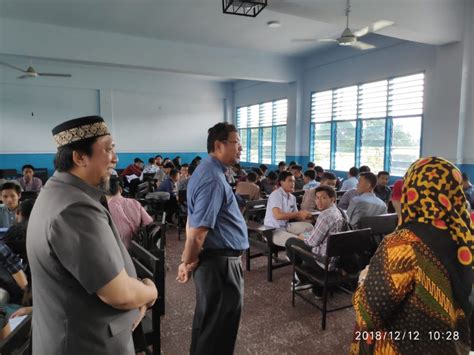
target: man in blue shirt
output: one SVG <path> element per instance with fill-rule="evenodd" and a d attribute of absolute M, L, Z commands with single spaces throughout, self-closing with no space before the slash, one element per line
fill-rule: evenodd
<path fill-rule="evenodd" d="M 170 194 L 170 198 L 165 204 L 166 218 L 168 223 L 172 223 L 172 219 L 173 215 L 177 215 L 178 211 L 177 188 L 177 183 L 180 177 L 179 171 L 176 169 L 171 169 L 169 177 L 164 180 L 160 185 L 157 190 L 159 192 L 166 192 Z"/>
<path fill-rule="evenodd" d="M 239 161 L 242 148 L 236 127 L 226 123 L 219 123 L 208 130 L 207 149 L 209 154 L 196 169 L 189 182 L 187 191 L 188 221 L 186 232 L 186 242 L 178 272 L 177 281 L 183 283 L 187 282 L 193 272 L 196 290 L 196 305 L 192 329 L 191 354 L 233 354 L 243 301 L 243 275 L 241 263 L 241 255 L 249 246 L 248 242 L 247 227 L 232 190 L 224 174 L 226 169 Z"/>

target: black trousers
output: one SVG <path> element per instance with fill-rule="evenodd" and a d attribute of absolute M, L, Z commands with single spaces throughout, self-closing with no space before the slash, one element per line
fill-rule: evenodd
<path fill-rule="evenodd" d="M 309 246 L 302 240 L 298 238 L 289 238 L 286 242 L 285 244 L 286 250 L 287 255 L 291 262 L 293 262 L 295 258 L 294 252 L 292 248 L 290 247 L 293 245 L 297 246 L 304 250 L 311 252 L 312 252 L 312 248 Z M 311 264 L 307 265 L 317 270 L 322 268 L 313 260 L 312 259 Z M 305 276 L 298 273 L 298 278 L 304 283 L 308 282 L 308 280 Z"/>
<path fill-rule="evenodd" d="M 241 312 L 243 304 L 243 274 L 241 262 L 241 257 L 209 256 L 202 256 L 199 265 L 193 274 L 196 290 L 196 305 L 192 329 L 192 340 L 190 354 L 195 355 L 229 355 L 233 354 L 234 348 L 239 326 Z"/>

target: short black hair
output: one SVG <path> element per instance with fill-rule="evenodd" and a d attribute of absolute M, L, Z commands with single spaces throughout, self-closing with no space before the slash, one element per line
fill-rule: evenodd
<path fill-rule="evenodd" d="M 110 195 L 114 196 L 115 195 L 119 192 L 122 187 L 123 189 L 122 183 L 119 177 L 115 176 L 111 176 L 109 182 L 109 191 Z"/>
<path fill-rule="evenodd" d="M 315 168 L 315 163 L 314 162 L 310 162 L 307 164 L 307 168 Z"/>
<path fill-rule="evenodd" d="M 148 161 L 149 164 L 154 164 L 155 163 L 155 159 L 157 158 L 152 158 L 154 157 L 148 159 Z"/>
<path fill-rule="evenodd" d="M 389 176 L 390 176 L 390 173 L 387 171 L 379 171 L 377 175 L 377 178 L 379 178 L 379 177 L 384 175 Z"/>
<path fill-rule="evenodd" d="M 313 170 L 307 170 L 304 172 L 304 176 L 310 178 L 312 180 L 314 180 L 316 177 L 316 172 Z"/>
<path fill-rule="evenodd" d="M 214 152 L 214 146 L 216 141 L 224 141 L 229 138 L 229 134 L 233 132 L 238 132 L 235 126 L 229 123 L 221 122 L 208 129 L 207 148 L 208 153 Z"/>
<path fill-rule="evenodd" d="M 168 168 L 173 169 L 175 168 L 174 164 L 171 162 L 166 163 L 163 167 L 164 169 Z"/>
<path fill-rule="evenodd" d="M 321 177 L 321 180 L 337 180 L 337 178 L 335 174 L 331 172 L 324 172 Z"/>
<path fill-rule="evenodd" d="M 251 170 L 257 174 L 257 178 L 259 176 L 263 176 L 264 174 L 261 168 L 254 168 Z"/>
<path fill-rule="evenodd" d="M 276 172 L 272 171 L 267 175 L 267 177 L 268 179 L 274 181 L 276 181 L 278 178 L 278 176 Z"/>
<path fill-rule="evenodd" d="M 315 166 L 314 169 L 316 172 L 317 173 L 324 173 L 324 169 L 320 166 Z"/>
<path fill-rule="evenodd" d="M 279 173 L 278 177 L 278 181 L 285 181 L 289 176 L 293 176 L 293 174 L 291 172 L 287 171 L 283 171 Z"/>
<path fill-rule="evenodd" d="M 288 164 L 291 165 L 297 165 L 297 162 L 296 161 L 292 161 Z"/>
<path fill-rule="evenodd" d="M 336 199 L 336 192 L 334 188 L 330 186 L 325 185 L 321 185 L 317 187 L 316 186 L 315 193 L 316 194 L 323 191 L 327 194 L 329 198 L 333 198 Z"/>
<path fill-rule="evenodd" d="M 254 172 L 252 171 L 247 174 L 247 179 L 250 183 L 251 182 L 255 183 L 257 180 L 257 174 Z"/>
<path fill-rule="evenodd" d="M 174 177 L 179 174 L 179 170 L 178 170 L 174 168 L 170 171 L 169 175 L 170 177 Z"/>
<path fill-rule="evenodd" d="M 360 174 L 359 177 L 360 178 L 362 177 L 367 180 L 372 188 L 374 188 L 375 187 L 377 183 L 377 179 L 376 175 L 371 172 L 364 172 Z"/>
<path fill-rule="evenodd" d="M 356 167 L 351 167 L 349 170 L 349 174 L 354 177 L 356 177 L 359 173 L 359 169 Z"/>
<path fill-rule="evenodd" d="M 268 170 L 268 169 L 267 165 L 263 164 L 260 164 L 259 168 L 264 172 Z"/>
<path fill-rule="evenodd" d="M 296 169 L 300 171 L 302 171 L 302 169 L 303 169 L 301 165 L 296 164 L 292 166 L 291 169 Z"/>
<path fill-rule="evenodd" d="M 30 164 L 25 164 L 24 166 L 23 164 L 21 171 L 24 171 L 26 169 L 30 169 L 34 171 L 35 171 L 35 168 Z"/>
<path fill-rule="evenodd" d="M 8 182 L 3 183 L 0 188 L 0 191 L 9 190 L 15 190 L 15 191 L 19 196 L 21 193 L 21 188 L 19 184 L 12 182 L 6 181 Z"/>
<path fill-rule="evenodd" d="M 365 165 L 361 166 L 359 168 L 359 174 L 365 172 L 371 172 L 371 170 L 369 166 Z"/>
<path fill-rule="evenodd" d="M 188 175 L 192 175 L 194 172 L 196 168 L 196 166 L 194 165 L 190 165 L 188 169 Z"/>
<path fill-rule="evenodd" d="M 189 168 L 189 164 L 187 163 L 185 163 L 181 165 L 181 168 L 185 167 Z"/>
<path fill-rule="evenodd" d="M 74 168 L 73 152 L 76 151 L 89 157 L 93 156 L 93 146 L 99 137 L 92 137 L 82 140 L 66 145 L 59 147 L 55 156 L 54 163 L 56 170 L 60 172 L 67 172 Z"/>
<path fill-rule="evenodd" d="M 160 155 L 157 155 L 156 154 L 155 159 L 160 158 L 164 158 Z"/>
<path fill-rule="evenodd" d="M 20 202 L 19 211 L 22 216 L 26 219 L 28 220 L 31 214 L 35 201 L 35 199 L 27 199 L 25 200 Z"/>
<path fill-rule="evenodd" d="M 286 162 L 282 161 L 280 161 L 278 165 L 279 166 L 277 167 L 286 166 Z"/>
<path fill-rule="evenodd" d="M 134 163 L 143 163 L 143 161 L 139 158 L 138 157 L 134 159 Z"/>

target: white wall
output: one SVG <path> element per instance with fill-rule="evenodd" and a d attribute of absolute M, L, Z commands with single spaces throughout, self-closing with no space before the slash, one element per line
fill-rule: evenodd
<path fill-rule="evenodd" d="M 0 153 L 14 153 L 25 152 L 30 153 L 51 152 L 55 150 L 50 132 L 55 125 L 67 119 L 92 114 L 101 114 L 110 126 L 119 152 L 206 152 L 207 129 L 212 125 L 225 119 L 227 109 L 226 104 L 229 93 L 229 84 L 215 80 L 187 75 L 148 71 L 134 70 L 36 60 L 33 64 L 38 71 L 48 72 L 71 73 L 73 78 L 68 79 L 56 78 L 16 79 L 18 73 L 8 68 L 0 67 Z M 17 57 L 2 56 L 1 60 L 25 68 L 29 63 Z"/>

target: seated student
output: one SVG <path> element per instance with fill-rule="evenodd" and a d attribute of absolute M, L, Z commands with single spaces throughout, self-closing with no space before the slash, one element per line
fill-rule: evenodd
<path fill-rule="evenodd" d="M 318 182 L 320 182 L 324 173 L 324 169 L 320 166 L 315 166 L 314 171 L 315 169 L 316 175 L 316 179 L 314 179 Z"/>
<path fill-rule="evenodd" d="M 278 169 L 277 174 L 281 173 L 282 172 L 287 170 L 287 167 L 285 162 L 284 161 L 280 161 L 278 165 Z"/>
<path fill-rule="evenodd" d="M 180 156 L 176 156 L 172 161 L 174 165 L 176 168 L 180 167 L 182 162 L 181 163 L 181 158 Z"/>
<path fill-rule="evenodd" d="M 19 207 L 16 211 L 16 223 L 10 226 L 8 230 L 4 236 L 2 241 L 7 243 L 11 241 L 26 241 L 26 235 L 29 218 L 35 201 L 34 199 L 28 199 L 21 202 L 20 203 Z"/>
<path fill-rule="evenodd" d="M 139 178 L 141 176 L 143 168 L 144 163 L 143 162 L 140 158 L 134 158 L 134 163 L 129 165 L 122 171 L 121 176 L 126 177 L 126 176 L 135 175 Z"/>
<path fill-rule="evenodd" d="M 322 211 L 318 217 L 312 230 L 296 237 L 291 238 L 286 241 L 286 249 L 287 255 L 292 262 L 294 259 L 294 253 L 291 246 L 294 245 L 298 246 L 305 250 L 310 251 L 317 256 L 326 257 L 327 237 L 332 233 L 342 231 L 347 224 L 347 218 L 342 210 L 338 209 L 335 204 L 336 200 L 336 193 L 333 187 L 327 186 L 320 186 L 315 189 L 315 199 L 318 210 Z M 297 275 L 299 281 L 296 285 L 296 289 L 302 289 L 307 282 L 302 275 Z M 333 258 L 329 264 L 329 271 L 336 270 L 336 259 Z M 317 268 L 324 268 L 325 266 L 322 262 L 314 260 L 313 266 Z M 317 288 L 313 288 L 313 293 L 317 296 L 321 295 L 322 289 Z"/>
<path fill-rule="evenodd" d="M 258 178 L 256 173 L 252 171 L 248 173 L 247 177 L 247 181 L 240 182 L 237 184 L 236 193 L 237 194 L 241 196 L 247 195 L 248 196 L 250 201 L 254 200 L 258 200 L 260 197 L 260 188 L 256 183 Z"/>
<path fill-rule="evenodd" d="M 151 224 L 153 221 L 152 217 L 148 214 L 137 200 L 129 198 L 125 198 L 121 195 L 123 190 L 119 179 L 115 177 L 111 177 L 109 183 L 109 193 L 107 197 L 109 210 L 112 218 L 120 234 L 122 241 L 128 250 L 131 241 L 138 231 L 141 226 Z"/>
<path fill-rule="evenodd" d="M 317 207 L 315 200 L 315 188 L 313 188 L 308 190 L 304 193 L 301 205 L 301 210 L 311 211 L 315 211 Z M 324 172 L 322 176 L 321 183 L 320 181 L 319 186 L 329 186 L 335 188 L 337 177 L 332 173 L 328 172 Z"/>
<path fill-rule="evenodd" d="M 160 155 L 156 155 L 155 158 L 155 164 L 159 167 L 157 168 L 161 168 L 163 163 L 163 157 Z"/>
<path fill-rule="evenodd" d="M 356 187 L 352 189 L 348 190 L 343 194 L 338 203 L 338 207 L 344 210 L 347 210 L 350 204 L 351 200 L 355 197 L 359 195 L 359 194 Z"/>
<path fill-rule="evenodd" d="M 41 192 L 40 191 L 43 185 L 41 179 L 34 177 L 34 174 L 35 170 L 33 166 L 28 164 L 22 167 L 22 169 L 23 177 L 17 179 L 23 191 Z"/>
<path fill-rule="evenodd" d="M 294 187 L 295 181 L 294 177 L 289 171 L 285 171 L 279 174 L 278 179 L 280 183 L 280 188 L 272 192 L 268 199 L 264 223 L 265 225 L 276 228 L 276 230 L 273 235 L 273 240 L 274 244 L 281 246 L 285 245 L 286 240 L 302 233 L 306 230 L 312 229 L 312 224 L 308 222 L 313 216 L 307 211 L 298 211 L 297 207 L 296 198 L 292 193 L 295 189 Z M 289 223 L 293 218 L 301 222 L 297 222 Z"/>
<path fill-rule="evenodd" d="M 304 179 L 304 183 L 303 190 L 306 190 L 304 191 L 314 188 L 316 188 L 320 183 L 315 180 L 316 176 L 316 172 L 313 170 L 306 170 L 303 177 Z"/>
<path fill-rule="evenodd" d="M 156 163 L 156 158 L 149 158 L 148 161 L 148 163 L 144 168 L 142 172 L 142 177 L 143 175 L 144 174 L 156 174 L 156 173 L 159 169 L 158 165 Z"/>
<path fill-rule="evenodd" d="M 302 166 L 300 165 L 294 164 L 293 166 L 292 164 L 290 171 L 293 175 L 295 179 L 295 190 L 300 191 L 298 190 L 303 190 L 303 187 L 305 184 L 304 178 L 302 172 Z"/>
<path fill-rule="evenodd" d="M 168 178 L 171 170 L 174 169 L 174 165 L 170 162 L 165 164 L 164 163 L 163 168 L 162 168 L 156 173 L 154 178 L 156 181 L 156 185 L 159 186 L 160 186 L 160 184 Z"/>
<path fill-rule="evenodd" d="M 172 223 L 172 219 L 173 215 L 177 214 L 178 210 L 178 205 L 177 184 L 179 180 L 180 175 L 178 169 L 171 169 L 170 173 L 168 178 L 163 181 L 160 185 L 157 190 L 159 192 L 166 192 L 170 194 L 170 198 L 165 204 L 165 210 L 167 215 L 166 218 L 168 223 Z"/>
<path fill-rule="evenodd" d="M 276 186 L 276 182 L 278 178 L 278 176 L 276 172 L 272 171 L 268 173 L 267 177 L 262 180 L 260 185 L 262 190 L 265 194 L 269 195 L 275 190 Z"/>
<path fill-rule="evenodd" d="M 315 163 L 313 162 L 309 162 L 307 165 L 307 170 L 315 170 Z"/>
<path fill-rule="evenodd" d="M 374 187 L 374 192 L 376 196 L 386 203 L 388 203 L 390 199 L 391 192 L 391 188 L 388 186 L 388 182 L 390 177 L 389 172 L 385 171 L 380 171 L 377 175 L 377 184 L 375 188 Z"/>
<path fill-rule="evenodd" d="M 361 166 L 359 168 L 359 176 L 362 173 L 367 172 L 371 172 L 371 170 L 369 166 L 365 165 Z"/>
<path fill-rule="evenodd" d="M 469 177 L 466 173 L 462 173 L 462 180 L 463 190 L 467 200 L 472 208 L 474 209 L 473 202 L 474 204 L 474 188 L 470 181 Z"/>
<path fill-rule="evenodd" d="M 401 216 L 401 204 L 402 190 L 404 182 L 403 179 L 399 179 L 394 183 L 393 187 L 390 201 L 392 202 L 393 207 L 400 219 Z"/>
<path fill-rule="evenodd" d="M 268 171 L 268 166 L 264 164 L 260 164 L 259 168 L 261 169 L 263 175 L 262 180 L 265 177 Z"/>
<path fill-rule="evenodd" d="M 20 257 L 12 252 L 10 248 L 4 243 L 0 243 L 0 287 L 7 291 L 10 295 L 10 299 L 9 303 L 20 304 L 23 296 L 23 292 L 28 285 L 27 277 L 23 270 L 24 268 Z"/>
<path fill-rule="evenodd" d="M 348 177 L 345 181 L 344 179 L 341 189 L 341 191 L 345 191 L 350 190 L 354 188 L 356 188 L 358 180 L 357 177 L 359 173 L 359 169 L 355 167 L 351 167 L 348 173 Z"/>
<path fill-rule="evenodd" d="M 180 178 L 178 182 L 178 191 L 182 191 L 187 189 L 187 185 L 189 181 L 190 176 L 189 171 L 189 164 L 185 163 L 186 164 L 181 165 L 180 172 Z"/>
<path fill-rule="evenodd" d="M 21 195 L 21 187 L 17 183 L 11 182 L 4 183 L 0 189 L 1 193 L 1 198 L 3 202 L 3 205 L 0 205 L 0 228 L 8 228 L 15 223 L 16 216 L 16 212 L 19 206 L 19 202 Z"/>
<path fill-rule="evenodd" d="M 200 156 L 197 156 L 191 161 L 190 166 L 194 166 L 197 167 L 200 163 L 202 159 Z"/>
<path fill-rule="evenodd" d="M 377 181 L 375 174 L 369 172 L 360 173 L 357 189 L 359 196 L 354 197 L 350 202 L 347 212 L 350 224 L 357 229 L 360 218 L 367 216 L 374 216 L 387 213 L 387 205 L 375 195 L 373 191 L 376 185 Z"/>

